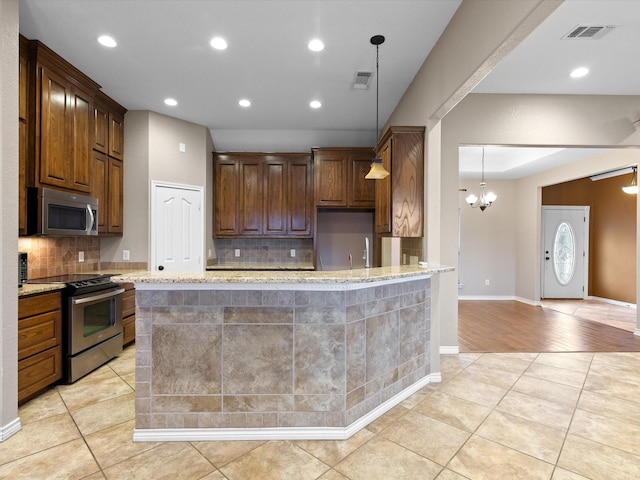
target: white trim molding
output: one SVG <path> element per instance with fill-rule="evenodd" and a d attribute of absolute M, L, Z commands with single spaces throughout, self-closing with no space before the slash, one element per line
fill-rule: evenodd
<path fill-rule="evenodd" d="M 150 441 L 204 441 L 261 440 L 346 440 L 376 419 L 415 393 L 431 383 L 438 383 L 442 380 L 440 372 L 429 374 L 397 394 L 351 424 L 346 427 L 284 427 L 262 428 L 194 428 L 154 429 L 134 429 L 133 436 L 133 441 L 137 442 Z"/>
<path fill-rule="evenodd" d="M 12 436 L 21 430 L 21 423 L 20 418 L 17 418 L 5 426 L 0 427 L 0 442 L 4 441 Z"/>
<path fill-rule="evenodd" d="M 455 355 L 459 354 L 459 346 L 440 346 L 439 353 L 442 355 Z"/>

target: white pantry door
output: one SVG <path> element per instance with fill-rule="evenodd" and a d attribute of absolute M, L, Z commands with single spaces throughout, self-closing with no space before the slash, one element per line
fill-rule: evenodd
<path fill-rule="evenodd" d="M 202 259 L 203 245 L 203 188 L 197 187 L 154 183 L 152 187 L 152 232 L 151 239 L 153 264 L 152 269 L 172 272 L 187 271 L 203 271 Z"/>
<path fill-rule="evenodd" d="M 586 290 L 588 263 L 588 241 L 589 207 L 551 206 L 543 206 L 542 211 L 542 219 L 543 237 L 542 242 L 543 298 L 583 299 L 588 294 Z"/>

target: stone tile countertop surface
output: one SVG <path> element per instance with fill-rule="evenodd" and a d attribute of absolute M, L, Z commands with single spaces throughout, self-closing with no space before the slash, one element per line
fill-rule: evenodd
<path fill-rule="evenodd" d="M 19 297 L 57 291 L 64 289 L 66 285 L 58 284 L 27 284 L 22 285 L 18 290 L 18 295 Z"/>
<path fill-rule="evenodd" d="M 129 273 L 113 277 L 114 282 L 123 282 L 164 284 L 176 283 L 236 283 L 259 284 L 296 283 L 326 283 L 365 283 L 436 274 L 455 271 L 454 267 L 446 266 L 430 265 L 428 266 L 403 266 L 333 271 L 245 271 L 241 270 L 227 271 L 182 272 L 148 271 L 141 271 Z"/>

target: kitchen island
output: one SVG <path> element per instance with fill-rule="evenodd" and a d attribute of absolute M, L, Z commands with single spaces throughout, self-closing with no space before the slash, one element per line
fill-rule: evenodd
<path fill-rule="evenodd" d="M 331 272 L 206 272 L 188 273 L 142 272 L 113 277 L 116 282 L 134 282 L 136 290 L 136 414 L 134 441 L 266 439 L 345 439 L 430 382 L 439 381 L 437 316 L 432 315 L 438 299 L 433 293 L 438 274 L 454 270 L 449 267 L 400 266 Z"/>

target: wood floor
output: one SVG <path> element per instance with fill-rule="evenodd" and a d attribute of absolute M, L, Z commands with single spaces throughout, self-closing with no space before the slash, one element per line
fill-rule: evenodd
<path fill-rule="evenodd" d="M 631 332 L 592 320 L 582 318 L 549 308 L 531 306 L 517 301 L 490 301 L 460 300 L 458 304 L 458 336 L 460 352 L 640 352 L 640 337 Z"/>

